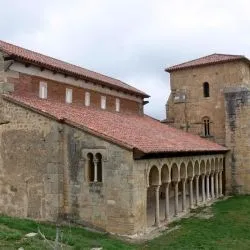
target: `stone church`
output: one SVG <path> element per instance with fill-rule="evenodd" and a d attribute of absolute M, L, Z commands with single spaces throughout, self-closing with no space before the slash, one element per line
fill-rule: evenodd
<path fill-rule="evenodd" d="M 123 235 L 131 235 L 148 232 L 186 214 L 189 210 L 215 201 L 225 194 L 234 192 L 249 193 L 249 183 L 250 171 L 248 167 L 250 157 L 249 150 L 250 124 L 248 119 L 250 111 L 249 106 L 250 64 L 248 59 L 242 56 L 236 56 L 215 54 L 192 61 L 167 68 L 171 79 L 171 93 L 167 105 L 167 119 L 161 122 L 144 114 L 144 107 L 148 102 L 149 95 L 121 81 L 0 40 L 0 213 L 13 216 L 34 218 L 38 220 L 55 221 L 68 220 L 105 231 Z"/>

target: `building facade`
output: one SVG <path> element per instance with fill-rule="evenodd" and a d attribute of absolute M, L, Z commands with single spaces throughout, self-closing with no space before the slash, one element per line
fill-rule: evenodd
<path fill-rule="evenodd" d="M 117 234 L 130 235 L 145 232 L 165 224 L 193 208 L 213 201 L 223 195 L 223 173 L 226 166 L 225 155 L 228 150 L 223 146 L 164 124 L 144 114 L 143 108 L 147 94 L 120 81 L 2 41 L 0 41 L 0 138 L 1 142 L 0 157 L 0 212 L 13 216 L 34 218 L 40 220 L 55 221 L 68 220 Z"/>
<path fill-rule="evenodd" d="M 246 57 L 238 55 L 213 54 L 201 58 L 177 65 L 167 68 L 166 71 L 170 73 L 171 93 L 167 103 L 167 123 L 172 126 L 200 136 L 216 142 L 230 149 L 227 159 L 228 162 L 224 177 L 226 186 L 227 193 L 250 193 L 249 177 L 250 179 L 249 170 L 250 153 L 249 149 L 250 143 L 249 106 L 250 70 L 250 62 Z"/>

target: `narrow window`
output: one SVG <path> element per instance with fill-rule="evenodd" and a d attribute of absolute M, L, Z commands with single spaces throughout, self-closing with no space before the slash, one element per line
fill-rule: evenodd
<path fill-rule="evenodd" d="M 85 106 L 90 106 L 90 93 L 89 92 L 85 92 Z"/>
<path fill-rule="evenodd" d="M 46 99 L 47 97 L 47 83 L 45 82 L 40 82 L 39 85 L 39 97 L 43 99 Z"/>
<path fill-rule="evenodd" d="M 204 136 L 210 136 L 210 121 L 208 117 L 204 117 L 206 118 L 203 118 L 203 122 Z"/>
<path fill-rule="evenodd" d="M 66 103 L 72 103 L 72 89 L 66 88 Z"/>
<path fill-rule="evenodd" d="M 97 182 L 102 182 L 102 155 L 99 153 L 96 154 L 97 164 Z"/>
<path fill-rule="evenodd" d="M 87 157 L 88 165 L 88 176 L 89 182 L 93 182 L 94 180 L 94 164 L 93 155 L 92 153 L 88 153 Z"/>
<path fill-rule="evenodd" d="M 118 98 L 116 98 L 116 112 L 120 112 L 120 99 Z"/>
<path fill-rule="evenodd" d="M 106 96 L 101 96 L 101 109 L 106 109 Z"/>
<path fill-rule="evenodd" d="M 203 93 L 204 97 L 209 97 L 210 96 L 209 89 L 209 83 L 208 82 L 204 82 L 203 85 Z"/>

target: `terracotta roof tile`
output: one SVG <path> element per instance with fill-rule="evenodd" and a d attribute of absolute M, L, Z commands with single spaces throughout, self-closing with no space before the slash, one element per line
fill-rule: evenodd
<path fill-rule="evenodd" d="M 192 152 L 196 151 L 200 152 L 215 151 L 223 151 L 227 149 L 210 141 L 168 126 L 148 116 L 128 115 L 129 114 L 114 113 L 88 107 L 65 104 L 50 100 L 42 100 L 34 96 L 9 95 L 4 97 L 8 100 L 32 109 L 36 111 L 64 121 L 69 124 L 74 125 L 88 132 L 125 147 L 129 149 L 137 149 L 145 153 L 176 152 Z"/>
<path fill-rule="evenodd" d="M 244 60 L 250 63 L 250 62 L 245 56 L 241 55 L 235 55 L 219 54 L 215 54 L 217 53 L 206 56 L 193 60 L 176 65 L 166 68 L 165 71 L 170 72 L 183 69 L 189 68 L 206 65 L 210 65 L 218 63 L 228 62 L 238 60 Z"/>
<path fill-rule="evenodd" d="M 111 87 L 141 96 L 145 97 L 149 97 L 149 95 L 117 79 L 112 78 L 93 71 L 88 70 L 84 68 L 62 61 L 36 52 L 14 45 L 0 40 L 0 50 L 4 52 L 10 56 L 14 56 L 17 59 L 46 68 L 71 75 L 77 77 L 96 81 L 109 87 Z"/>

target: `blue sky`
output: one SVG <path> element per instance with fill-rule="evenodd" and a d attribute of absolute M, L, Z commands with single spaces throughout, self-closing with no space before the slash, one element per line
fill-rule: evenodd
<path fill-rule="evenodd" d="M 165 119 L 165 106 L 170 90 L 168 73 L 164 72 L 165 67 L 209 54 L 214 53 L 242 54 L 250 57 L 250 17 L 249 13 L 250 2 L 246 0 L 216 0 L 205 1 L 183 0 L 72 0 L 51 1 L 47 0 L 39 1 L 26 0 L 6 1 L 0 0 L 0 4 L 5 7 L 0 16 L 0 39 L 64 60 L 77 64 L 89 69 L 118 78 L 146 92 L 151 95 L 150 102 L 145 108 L 147 113 L 159 119 Z"/>

